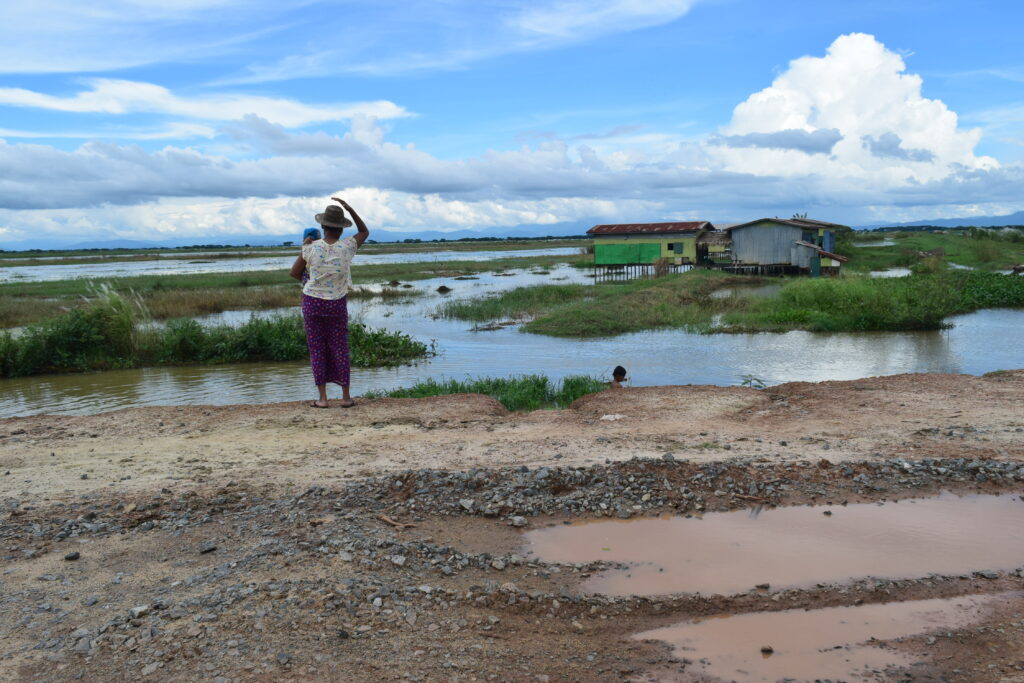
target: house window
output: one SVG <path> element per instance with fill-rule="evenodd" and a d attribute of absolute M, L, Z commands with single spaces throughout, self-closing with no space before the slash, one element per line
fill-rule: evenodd
<path fill-rule="evenodd" d="M 671 252 L 674 252 L 675 248 L 675 244 L 673 243 L 667 243 L 666 245 L 666 249 Z"/>
<path fill-rule="evenodd" d="M 667 251 L 677 254 L 682 254 L 684 251 L 684 243 L 678 242 L 674 243 L 667 243 L 666 246 Z"/>

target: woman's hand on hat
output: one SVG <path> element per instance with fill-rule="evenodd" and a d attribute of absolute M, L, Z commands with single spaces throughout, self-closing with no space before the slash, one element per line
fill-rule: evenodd
<path fill-rule="evenodd" d="M 341 206 L 345 208 L 350 209 L 350 208 L 346 201 L 340 198 L 336 197 L 331 197 L 331 199 L 338 202 Z"/>

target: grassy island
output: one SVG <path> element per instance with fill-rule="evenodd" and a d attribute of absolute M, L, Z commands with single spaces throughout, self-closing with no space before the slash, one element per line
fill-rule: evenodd
<path fill-rule="evenodd" d="M 562 337 L 600 337 L 658 328 L 682 328 L 703 333 L 784 331 L 797 329 L 825 332 L 932 330 L 946 327 L 946 317 L 985 308 L 1024 307 L 1024 277 L 987 272 L 948 269 L 934 263 L 904 278 L 875 278 L 855 275 L 836 278 L 775 280 L 784 286 L 775 296 L 760 298 L 743 295 L 743 288 L 766 280 L 726 275 L 716 271 L 699 271 L 625 284 L 589 286 L 574 285 L 521 288 L 495 296 L 447 304 L 440 309 L 441 315 L 480 323 L 485 321 L 524 320 L 523 331 Z M 724 287 L 735 288 L 731 296 L 716 298 L 711 293 Z"/>

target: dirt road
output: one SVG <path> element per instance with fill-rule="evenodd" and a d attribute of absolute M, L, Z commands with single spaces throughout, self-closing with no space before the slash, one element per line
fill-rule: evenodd
<path fill-rule="evenodd" d="M 522 531 L 579 519 L 700 513 L 748 507 L 891 500 L 939 492 L 1024 493 L 1024 370 L 985 376 L 907 375 L 842 382 L 792 383 L 763 390 L 701 386 L 636 388 L 585 396 L 568 410 L 511 414 L 490 398 L 468 395 L 423 399 L 362 400 L 354 409 L 311 410 L 303 402 L 247 406 L 141 408 L 88 417 L 40 416 L 0 420 L 0 635 L 0 678 L 7 680 L 653 680 L 711 680 L 700 664 L 674 658 L 665 642 L 630 640 L 631 633 L 702 616 L 1011 592 L 975 621 L 940 638 L 922 636 L 885 643 L 915 665 L 870 674 L 885 680 L 1002 680 L 1024 680 L 1024 599 L 1021 567 L 980 567 L 964 575 L 862 578 L 709 597 L 693 593 L 615 598 L 581 592 L 580 580 L 609 568 L 600 562 L 556 563 L 527 555 Z"/>

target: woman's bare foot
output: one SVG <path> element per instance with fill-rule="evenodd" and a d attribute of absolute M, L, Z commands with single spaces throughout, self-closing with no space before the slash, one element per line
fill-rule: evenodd
<path fill-rule="evenodd" d="M 348 399 L 344 399 L 339 403 L 340 407 L 345 408 L 353 407 L 355 405 L 355 401 L 350 398 Z"/>
<path fill-rule="evenodd" d="M 310 407 L 315 408 L 322 408 L 320 409 L 328 408 L 328 404 L 326 400 L 317 400 L 310 403 Z"/>

